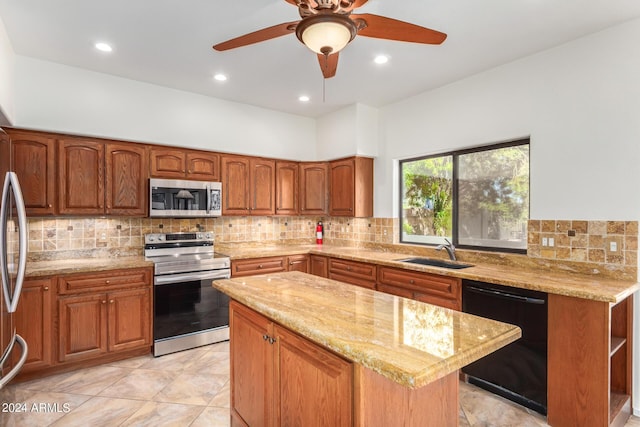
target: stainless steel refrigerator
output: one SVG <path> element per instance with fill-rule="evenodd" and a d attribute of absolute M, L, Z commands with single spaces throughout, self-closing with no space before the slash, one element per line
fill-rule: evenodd
<path fill-rule="evenodd" d="M 0 183 L 2 183 L 2 195 L 0 201 L 0 269 L 2 288 L 0 295 L 0 390 L 20 371 L 26 360 L 28 349 L 25 340 L 16 333 L 13 317 L 18 305 L 25 273 L 27 250 L 27 229 L 26 214 L 22 194 L 17 176 L 12 170 L 11 141 L 8 135 L 0 127 Z"/>

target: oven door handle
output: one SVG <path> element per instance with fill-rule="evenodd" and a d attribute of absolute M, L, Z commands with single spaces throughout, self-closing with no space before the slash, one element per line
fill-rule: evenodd
<path fill-rule="evenodd" d="M 205 280 L 227 279 L 230 278 L 230 270 L 225 269 L 223 270 L 211 271 L 195 273 L 178 274 L 174 274 L 163 276 L 154 276 L 154 285 L 164 285 L 190 281 Z"/>

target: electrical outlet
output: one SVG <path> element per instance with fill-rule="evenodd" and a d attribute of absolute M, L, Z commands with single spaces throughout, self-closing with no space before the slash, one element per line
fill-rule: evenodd
<path fill-rule="evenodd" d="M 543 237 L 542 240 L 542 246 L 546 247 L 547 245 L 548 247 L 548 239 L 547 237 Z"/>
<path fill-rule="evenodd" d="M 104 231 L 102 234 L 101 232 L 100 238 L 99 240 L 104 242 L 105 241 L 107 240 L 106 234 Z"/>
<path fill-rule="evenodd" d="M 548 243 L 550 247 L 554 247 L 555 243 L 555 239 L 553 238 L 549 238 L 548 241 Z"/>
<path fill-rule="evenodd" d="M 610 247 L 610 252 L 617 252 L 617 242 L 615 241 L 611 241 L 609 245 Z"/>

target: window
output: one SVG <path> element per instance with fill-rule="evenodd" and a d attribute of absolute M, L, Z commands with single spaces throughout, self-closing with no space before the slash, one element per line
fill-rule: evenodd
<path fill-rule="evenodd" d="M 400 212 L 401 234 L 400 241 L 405 243 L 440 244 L 448 237 L 456 246 L 519 252 L 525 252 L 527 243 L 527 223 L 529 215 L 529 139 L 501 144 L 400 161 L 401 207 Z"/>

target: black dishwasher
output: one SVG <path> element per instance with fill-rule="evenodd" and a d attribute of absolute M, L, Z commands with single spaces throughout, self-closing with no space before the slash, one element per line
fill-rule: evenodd
<path fill-rule="evenodd" d="M 462 304 L 464 312 L 520 326 L 522 333 L 522 338 L 461 369 L 471 383 L 545 415 L 547 411 L 547 297 L 546 293 L 468 280 L 463 280 L 463 289 Z"/>

